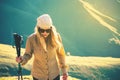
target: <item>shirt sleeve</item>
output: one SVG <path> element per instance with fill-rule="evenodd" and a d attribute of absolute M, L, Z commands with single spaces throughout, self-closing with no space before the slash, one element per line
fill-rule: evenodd
<path fill-rule="evenodd" d="M 61 70 L 63 74 L 66 73 L 67 73 L 68 69 L 68 67 L 66 63 L 66 57 L 64 48 L 62 43 L 62 39 L 61 39 L 60 35 L 58 35 L 59 41 L 60 39 L 61 47 L 60 45 L 57 51 L 58 61 L 59 61 Z"/>
<path fill-rule="evenodd" d="M 29 61 L 27 60 L 31 59 L 33 51 L 32 48 L 33 50 L 32 45 L 30 41 L 30 38 L 28 38 L 26 42 L 25 52 L 22 58 L 23 58 L 23 62 L 22 60 L 21 64 L 24 65 Z"/>

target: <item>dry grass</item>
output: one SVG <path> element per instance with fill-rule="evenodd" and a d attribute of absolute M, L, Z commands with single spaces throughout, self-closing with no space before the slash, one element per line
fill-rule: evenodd
<path fill-rule="evenodd" d="M 17 76 L 13 76 L 11 77 L 1 77 L 0 80 L 18 80 Z M 33 80 L 31 76 L 23 76 L 23 80 Z M 68 80 L 79 80 L 81 79 L 74 78 L 70 76 L 69 75 Z M 61 78 L 62 78 L 62 77 L 61 76 Z"/>
<path fill-rule="evenodd" d="M 67 59 L 67 63 L 69 66 L 69 80 L 111 80 L 120 79 L 120 77 L 117 75 L 120 74 L 120 58 L 104 57 L 92 57 L 94 56 L 88 57 L 72 56 L 67 56 L 66 59 Z M 0 67 L 1 71 L 3 69 L 1 68 L 8 69 L 8 65 L 12 69 L 17 67 L 17 63 L 15 61 L 16 53 L 16 49 L 9 45 L 0 44 Z M 17 76 L 13 76 L 11 77 L 0 77 L 0 80 L 17 80 Z M 22 68 L 30 70 L 32 65 L 31 66 L 32 62 L 32 59 Z M 23 76 L 24 80 L 32 80 L 32 79 L 31 75 L 27 75 L 29 76 Z M 22 49 L 21 51 L 22 55 L 24 53 L 24 49 Z M 6 66 L 7 64 L 7 68 Z"/>
<path fill-rule="evenodd" d="M 112 67 L 112 66 L 120 64 L 120 58 L 104 57 L 87 57 L 73 56 L 68 56 L 67 58 L 67 62 L 68 64 L 77 65 L 83 66 L 96 67 Z"/>

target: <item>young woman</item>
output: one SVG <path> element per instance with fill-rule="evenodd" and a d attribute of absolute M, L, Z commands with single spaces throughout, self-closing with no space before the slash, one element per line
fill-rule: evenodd
<path fill-rule="evenodd" d="M 17 62 L 22 64 L 23 65 L 27 63 L 30 58 L 31 58 L 33 54 L 34 55 L 34 59 L 32 68 L 31 73 L 33 77 L 33 80 L 60 80 L 60 71 L 62 71 L 62 77 L 63 75 L 62 79 L 65 80 L 67 80 L 68 75 L 67 71 L 67 67 L 66 63 L 65 56 L 64 46 L 63 46 L 61 38 L 59 33 L 55 31 L 57 30 L 56 29 L 53 25 L 51 17 L 47 14 L 44 14 L 40 16 L 37 19 L 37 23 L 35 28 L 35 32 L 28 37 L 26 44 L 25 52 L 23 56 L 17 57 L 16 60 Z"/>

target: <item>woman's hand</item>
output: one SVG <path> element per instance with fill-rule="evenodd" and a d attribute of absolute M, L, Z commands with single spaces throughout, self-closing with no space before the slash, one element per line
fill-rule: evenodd
<path fill-rule="evenodd" d="M 18 56 L 20 57 L 16 57 L 16 61 L 17 63 L 21 63 L 23 59 L 22 60 L 22 56 Z"/>
<path fill-rule="evenodd" d="M 68 73 L 64 73 L 62 77 L 63 80 L 68 80 Z"/>

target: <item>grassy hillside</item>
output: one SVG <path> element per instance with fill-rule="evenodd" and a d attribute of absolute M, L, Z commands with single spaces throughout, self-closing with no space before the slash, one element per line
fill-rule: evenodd
<path fill-rule="evenodd" d="M 70 69 L 69 72 L 70 76 L 76 77 L 76 78 L 84 80 L 120 80 L 120 75 L 119 77 L 120 71 L 120 58 L 104 57 L 80 57 L 70 56 L 68 57 L 67 58 L 68 64 L 70 65 Z"/>
<path fill-rule="evenodd" d="M 0 44 L 0 76 L 10 76 L 17 75 L 17 69 L 18 65 L 15 60 L 16 56 L 17 56 L 16 51 L 16 49 L 9 45 L 6 45 Z M 23 71 L 24 74 L 28 74 L 31 72 L 29 71 L 31 67 L 29 65 L 31 64 L 26 64 L 28 65 L 24 66 Z M 21 53 L 25 52 L 24 51 L 24 49 L 21 49 Z M 32 61 L 28 62 L 31 63 L 31 62 Z"/>
<path fill-rule="evenodd" d="M 104 57 L 88 57 L 72 56 L 67 56 L 67 63 L 69 66 L 69 80 L 120 80 L 120 75 L 119 77 L 120 71 L 120 58 Z M 0 80 L 16 80 L 17 78 L 17 63 L 15 62 L 16 52 L 15 48 L 11 48 L 13 47 L 9 45 L 0 44 Z M 23 74 L 24 80 L 31 80 L 32 78 L 30 74 L 31 65 L 32 61 L 32 58 L 30 62 L 23 67 Z M 21 52 L 23 55 L 24 50 L 23 48 Z"/>

